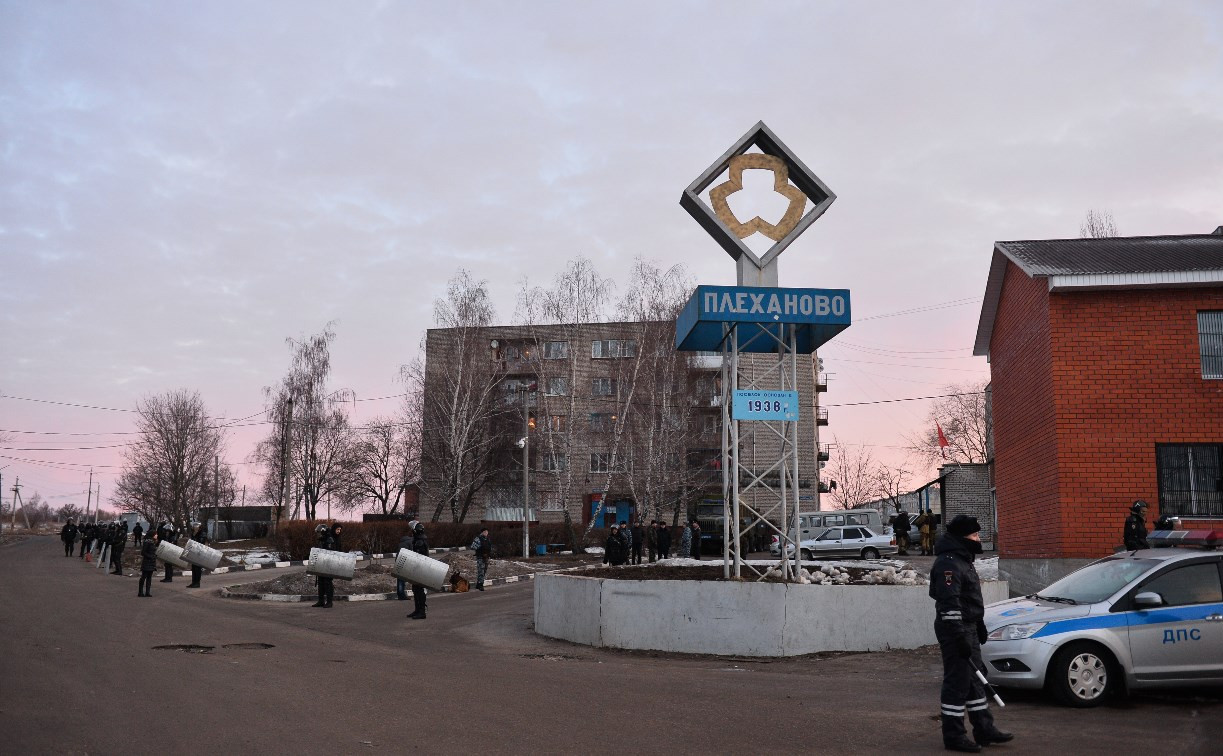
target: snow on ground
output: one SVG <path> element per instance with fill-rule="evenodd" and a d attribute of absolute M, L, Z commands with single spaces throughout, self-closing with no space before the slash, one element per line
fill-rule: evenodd
<path fill-rule="evenodd" d="M 221 549 L 221 550 L 225 557 L 237 564 L 268 564 L 279 561 L 279 555 L 264 549 Z"/>
<path fill-rule="evenodd" d="M 976 570 L 981 580 L 999 580 L 999 562 L 998 557 L 990 557 L 988 558 L 978 558 L 975 563 Z"/>

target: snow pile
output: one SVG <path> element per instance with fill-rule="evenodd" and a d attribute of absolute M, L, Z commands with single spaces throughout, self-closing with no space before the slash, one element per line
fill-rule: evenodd
<path fill-rule="evenodd" d="M 999 580 L 999 562 L 998 557 L 976 559 L 975 565 L 978 575 L 981 580 Z"/>

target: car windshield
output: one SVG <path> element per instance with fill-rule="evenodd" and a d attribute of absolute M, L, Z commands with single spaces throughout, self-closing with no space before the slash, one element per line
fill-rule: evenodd
<path fill-rule="evenodd" d="M 1090 564 L 1057 581 L 1035 594 L 1038 598 L 1046 598 L 1050 600 L 1067 599 L 1079 604 L 1094 603 L 1101 601 L 1111 596 L 1151 568 L 1159 564 L 1159 560 L 1124 558 L 1114 557 Z"/>

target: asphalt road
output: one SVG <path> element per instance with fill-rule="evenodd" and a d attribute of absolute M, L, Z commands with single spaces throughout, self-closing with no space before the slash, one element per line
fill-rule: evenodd
<path fill-rule="evenodd" d="M 335 754 L 382 752 L 481 753 L 823 753 L 942 753 L 937 720 L 940 667 L 932 650 L 758 661 L 597 650 L 538 637 L 531 631 L 532 585 L 520 584 L 465 594 L 432 596 L 427 621 L 406 620 L 411 602 L 337 603 L 333 609 L 220 599 L 218 586 L 268 578 L 267 573 L 205 577 L 206 591 L 185 590 L 186 579 L 153 584 L 153 599 L 136 598 L 136 578 L 111 576 L 64 555 L 57 538 L 33 538 L 0 547 L 0 754 L 208 753 Z M 1012 694 L 997 721 L 1017 738 L 993 753 L 1216 753 L 1223 728 L 1223 693 L 1142 696 L 1093 710 L 1063 709 L 1035 695 Z M 209 654 L 154 649 L 173 643 L 214 646 Z M 225 646 L 232 644 L 272 644 L 268 650 Z"/>

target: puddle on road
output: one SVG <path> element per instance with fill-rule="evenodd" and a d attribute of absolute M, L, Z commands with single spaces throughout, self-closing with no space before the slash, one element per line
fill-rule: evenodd
<path fill-rule="evenodd" d="M 152 647 L 153 650 L 164 650 L 179 651 L 187 653 L 206 654 L 212 653 L 215 649 L 215 646 L 191 644 L 170 644 L 166 645 L 161 645 Z"/>

